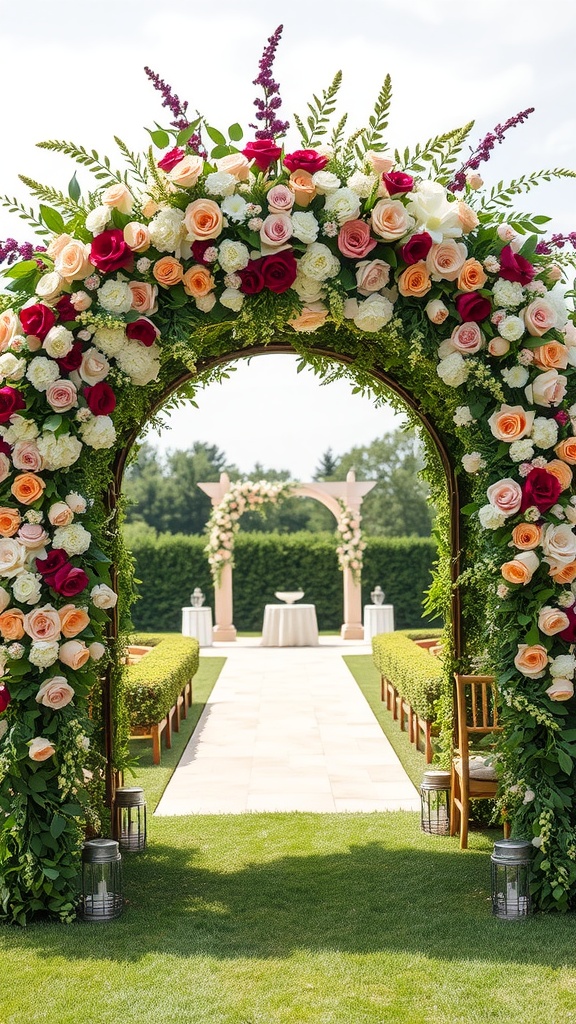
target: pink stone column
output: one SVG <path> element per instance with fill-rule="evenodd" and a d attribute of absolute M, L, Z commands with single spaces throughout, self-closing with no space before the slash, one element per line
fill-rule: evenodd
<path fill-rule="evenodd" d="M 218 642 L 236 641 L 237 632 L 233 622 L 233 602 L 232 569 L 230 564 L 226 564 L 222 571 L 220 583 L 215 586 L 215 624 L 213 630 L 213 641 Z"/>
<path fill-rule="evenodd" d="M 341 630 L 341 638 L 345 640 L 364 640 L 364 631 L 362 623 L 361 588 L 360 583 L 355 583 L 350 568 L 345 568 L 343 572 L 344 621 Z"/>

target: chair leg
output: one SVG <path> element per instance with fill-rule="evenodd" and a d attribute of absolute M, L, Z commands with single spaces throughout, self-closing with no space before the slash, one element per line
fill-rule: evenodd
<path fill-rule="evenodd" d="M 468 831 L 470 808 L 470 802 L 468 794 L 462 788 L 461 805 L 462 805 L 460 827 L 460 849 L 467 849 L 468 843 Z"/>
<path fill-rule="evenodd" d="M 161 756 L 161 750 L 160 731 L 158 725 L 153 725 L 151 729 L 153 750 L 153 764 L 157 766 L 160 762 Z"/>
<path fill-rule="evenodd" d="M 426 763 L 429 764 L 432 762 L 432 756 L 431 729 L 431 725 L 430 721 L 426 720 L 425 723 L 425 751 Z"/>
<path fill-rule="evenodd" d="M 460 798 L 459 783 L 459 778 L 457 773 L 452 768 L 451 779 L 450 812 L 450 835 L 454 836 L 459 832 L 460 816 L 460 812 L 456 800 Z"/>

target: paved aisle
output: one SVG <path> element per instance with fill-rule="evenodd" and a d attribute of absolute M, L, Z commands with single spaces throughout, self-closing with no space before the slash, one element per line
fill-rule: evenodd
<path fill-rule="evenodd" d="M 322 637 L 318 648 L 262 648 L 258 639 L 247 639 L 202 650 L 202 656 L 226 656 L 226 662 L 195 731 L 155 813 L 162 815 L 177 815 L 271 811 L 346 812 L 420 809 L 418 795 L 380 728 L 370 708 L 341 657 L 345 654 L 370 654 L 370 646 L 341 641 L 335 637 Z"/>

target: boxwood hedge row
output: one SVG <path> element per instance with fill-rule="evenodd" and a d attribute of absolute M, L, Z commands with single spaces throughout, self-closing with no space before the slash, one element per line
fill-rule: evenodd
<path fill-rule="evenodd" d="M 179 635 L 168 638 L 146 637 L 131 638 L 131 643 L 141 642 L 154 648 L 135 664 L 128 666 L 125 671 L 125 690 L 131 726 L 148 727 L 161 721 L 176 702 L 186 683 L 191 680 L 198 670 L 199 664 L 199 645 L 197 640 Z"/>
<path fill-rule="evenodd" d="M 433 721 L 435 717 L 435 705 L 441 694 L 443 670 L 441 661 L 419 646 L 408 635 L 399 633 L 376 635 L 372 641 L 374 663 L 380 674 L 391 682 L 401 697 L 405 699 L 420 718 Z"/>

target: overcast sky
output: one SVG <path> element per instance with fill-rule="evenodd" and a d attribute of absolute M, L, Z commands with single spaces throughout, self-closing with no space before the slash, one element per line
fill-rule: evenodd
<path fill-rule="evenodd" d="M 148 64 L 171 84 L 176 93 L 220 128 L 239 120 L 249 138 L 258 61 L 267 38 L 281 22 L 285 27 L 274 70 L 283 98 L 282 116 L 305 113 L 307 99 L 327 86 L 339 68 L 345 77 L 338 111 L 349 110 L 349 128 L 359 127 L 369 115 L 386 72 L 392 74 L 394 97 L 389 136 L 392 147 L 411 144 L 475 119 L 472 144 L 505 119 L 530 105 L 537 108 L 527 124 L 513 130 L 482 173 L 488 183 L 549 167 L 576 167 L 576 60 L 576 7 L 571 0 L 487 0 L 469 5 L 458 0 L 357 0 L 353 2 L 251 0 L 250 6 L 224 0 L 212 6 L 196 0 L 46 0 L 0 1 L 2 73 L 0 192 L 28 201 L 19 173 L 64 189 L 76 166 L 63 157 L 37 150 L 34 142 L 49 138 L 68 139 L 115 158 L 114 134 L 138 150 L 149 144 L 144 127 L 168 120 L 142 69 Z M 162 447 L 188 447 L 195 439 L 216 444 L 243 470 L 250 471 L 256 462 L 291 470 L 295 479 L 308 479 L 328 446 L 337 454 L 369 442 L 393 426 L 394 416 L 351 394 L 346 382 L 320 388 L 310 373 L 295 374 L 295 360 L 284 356 L 268 356 L 237 364 L 230 380 L 199 395 L 199 408 L 177 411 L 157 442 Z M 576 181 L 547 184 L 518 201 L 521 210 L 551 214 L 555 231 L 576 229 Z M 29 239 L 25 223 L 0 208 L 0 238 Z M 79 178 L 87 189 L 94 181 L 80 169 Z M 287 139 L 295 149 L 299 142 L 293 132 Z"/>

